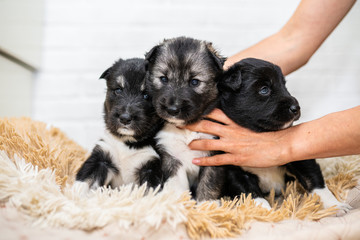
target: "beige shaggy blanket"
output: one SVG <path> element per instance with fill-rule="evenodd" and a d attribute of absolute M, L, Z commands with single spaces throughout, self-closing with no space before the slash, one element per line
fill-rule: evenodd
<path fill-rule="evenodd" d="M 220 205 L 216 202 L 205 202 L 197 205 L 186 191 L 180 199 L 170 191 L 160 191 L 155 190 L 145 193 L 145 186 L 126 185 L 118 189 L 101 188 L 96 191 L 89 192 L 81 185 L 74 184 L 74 178 L 77 170 L 88 155 L 84 149 L 68 138 L 58 129 L 27 118 L 17 119 L 0 119 L 0 239 L 110 239 L 197 239 L 201 238 L 274 239 L 326 239 L 360 239 L 360 187 L 358 183 L 360 175 L 360 156 L 352 156 L 319 160 L 329 188 L 339 200 L 346 201 L 355 208 L 349 214 L 339 217 L 335 208 L 324 209 L 318 197 L 306 194 L 297 184 L 289 185 L 283 193 L 283 199 L 275 199 L 272 193 L 269 198 L 272 207 L 270 211 L 255 205 L 250 196 L 242 196 L 234 201 L 222 200 Z"/>

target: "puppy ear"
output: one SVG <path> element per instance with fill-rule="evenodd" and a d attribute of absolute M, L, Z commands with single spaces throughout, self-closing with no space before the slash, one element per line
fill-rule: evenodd
<path fill-rule="evenodd" d="M 147 72 L 149 64 L 154 62 L 157 56 L 161 45 L 156 45 L 158 46 L 153 47 L 150 51 L 145 54 L 145 69 Z"/>
<path fill-rule="evenodd" d="M 230 91 L 234 91 L 234 92 L 239 90 L 241 86 L 242 80 L 242 76 L 240 68 L 239 68 L 236 66 L 232 66 L 225 72 L 224 73 L 221 79 L 218 83 L 218 88 L 221 90 Z"/>
<path fill-rule="evenodd" d="M 226 58 L 222 56 L 216 51 L 211 42 L 205 42 L 205 45 L 207 49 L 210 54 L 210 55 L 213 59 L 219 68 L 219 69 L 223 69 L 223 66 L 226 60 Z"/>
<path fill-rule="evenodd" d="M 107 80 L 110 74 L 112 67 L 109 68 L 103 72 L 99 79 L 106 79 Z"/>

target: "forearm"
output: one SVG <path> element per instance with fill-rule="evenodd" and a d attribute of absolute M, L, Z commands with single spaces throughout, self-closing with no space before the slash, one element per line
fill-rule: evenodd
<path fill-rule="evenodd" d="M 275 64 L 281 67 L 283 74 L 286 75 L 294 71 L 302 66 L 307 62 L 311 55 L 303 51 L 301 47 L 302 45 L 302 39 L 293 37 L 282 30 L 277 33 L 246 49 L 228 58 L 224 66 L 226 70 L 229 67 L 242 59 L 249 57 L 257 58 L 266 60 Z"/>
<path fill-rule="evenodd" d="M 287 132 L 282 140 L 288 148 L 286 148 L 281 158 L 286 162 L 305 159 L 318 158 L 332 157 L 345 155 L 360 154 L 360 106 L 343 111 L 330 114 L 319 119 L 304 123 L 285 130 Z"/>
<path fill-rule="evenodd" d="M 225 69 L 244 58 L 253 57 L 263 59 L 274 63 L 280 66 L 285 76 L 289 74 L 307 63 L 307 62 L 328 36 L 341 21 L 351 8 L 355 2 L 354 0 L 302 0 L 293 15 L 280 31 L 256 44 L 228 58 L 225 64 Z"/>

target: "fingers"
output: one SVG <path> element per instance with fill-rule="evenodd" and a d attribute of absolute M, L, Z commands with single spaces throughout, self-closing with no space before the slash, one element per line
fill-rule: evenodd
<path fill-rule="evenodd" d="M 190 130 L 193 131 L 206 133 L 221 137 L 224 132 L 226 128 L 226 125 L 224 125 L 214 122 L 207 120 L 203 120 L 193 124 L 187 125 L 186 124 L 185 128 Z"/>
<path fill-rule="evenodd" d="M 234 122 L 226 116 L 223 112 L 222 110 L 215 108 L 217 109 L 215 109 L 206 116 L 206 118 L 208 118 L 225 124 L 228 125 Z"/>
<path fill-rule="evenodd" d="M 194 140 L 188 145 L 190 149 L 194 150 L 205 151 L 226 151 L 225 146 L 222 141 L 221 141 L 217 139 L 197 139 L 199 140 Z"/>
<path fill-rule="evenodd" d="M 223 153 L 225 154 L 220 154 L 208 157 L 197 158 L 193 159 L 192 163 L 196 165 L 203 166 L 211 166 L 230 165 L 238 165 L 239 163 L 239 161 L 237 161 L 233 158 L 231 154 Z"/>
<path fill-rule="evenodd" d="M 238 125 L 234 123 L 230 123 L 229 125 L 225 125 L 214 122 L 207 120 L 203 120 L 192 124 L 187 125 L 183 128 L 189 129 L 188 130 L 197 132 L 201 132 L 209 134 L 220 137 L 226 137 L 226 136 L 230 139 L 236 139 L 237 136 L 242 135 L 247 135 L 252 133 L 251 130 L 245 128 Z"/>

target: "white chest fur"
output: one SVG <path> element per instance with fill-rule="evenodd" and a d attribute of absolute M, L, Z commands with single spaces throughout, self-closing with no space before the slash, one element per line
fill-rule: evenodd
<path fill-rule="evenodd" d="M 174 182 L 171 187 L 173 188 L 178 187 L 182 190 L 188 190 L 190 181 L 190 185 L 194 179 L 198 177 L 199 167 L 193 164 L 192 163 L 192 159 L 200 157 L 208 156 L 210 152 L 192 150 L 187 146 L 192 140 L 197 139 L 212 138 L 213 136 L 206 134 L 194 132 L 190 131 L 186 129 L 178 129 L 175 125 L 171 124 L 166 124 L 162 130 L 157 134 L 158 144 L 162 145 L 165 151 L 175 158 L 180 161 L 182 165 L 179 170 L 177 174 L 182 176 L 178 176 L 170 180 L 170 182 Z M 186 176 L 182 175 L 186 174 Z"/>
<path fill-rule="evenodd" d="M 285 168 L 281 167 L 259 168 L 242 167 L 244 170 L 254 174 L 258 176 L 259 178 L 259 185 L 262 191 L 265 192 L 269 192 L 273 187 L 274 189 L 276 194 L 277 194 L 281 193 L 281 189 L 284 188 L 285 184 L 285 180 L 284 176 L 286 172 Z"/>
<path fill-rule="evenodd" d="M 113 162 L 120 172 L 118 176 L 113 176 L 112 182 L 119 186 L 125 184 L 136 182 L 136 178 L 135 173 L 136 169 L 140 167 L 143 163 L 155 157 L 159 157 L 155 150 L 150 146 L 145 147 L 140 149 L 129 148 L 125 143 L 111 134 L 106 130 L 103 139 L 103 141 L 99 141 L 98 144 L 104 151 L 109 153 Z"/>

